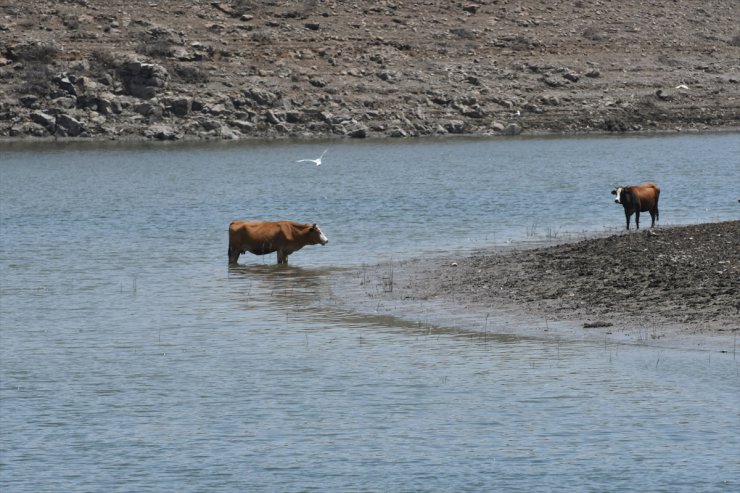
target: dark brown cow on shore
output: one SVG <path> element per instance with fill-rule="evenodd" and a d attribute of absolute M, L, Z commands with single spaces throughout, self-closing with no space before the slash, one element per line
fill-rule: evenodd
<path fill-rule="evenodd" d="M 289 255 L 307 245 L 319 244 L 324 245 L 329 242 L 327 238 L 316 224 L 302 224 L 290 221 L 256 222 L 232 221 L 229 226 L 229 240 L 228 255 L 230 264 L 236 264 L 240 254 L 247 252 L 257 255 L 263 255 L 277 252 L 277 264 L 287 264 Z"/>
<path fill-rule="evenodd" d="M 660 189 L 656 183 L 648 182 L 641 185 L 618 187 L 611 192 L 615 196 L 615 203 L 623 205 L 625 213 L 627 230 L 629 230 L 630 221 L 630 217 L 634 212 L 635 216 L 636 229 L 639 229 L 639 222 L 640 212 L 649 212 L 652 220 L 651 228 L 655 227 L 655 223 L 659 218 L 658 204 L 660 193 Z"/>

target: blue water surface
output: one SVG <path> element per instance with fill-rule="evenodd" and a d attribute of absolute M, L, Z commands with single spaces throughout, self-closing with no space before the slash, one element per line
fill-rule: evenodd
<path fill-rule="evenodd" d="M 327 279 L 339 268 L 562 235 L 623 230 L 625 215 L 609 193 L 613 185 L 653 180 L 661 185 L 661 226 L 738 219 L 740 137 L 736 134 L 609 138 L 526 139 L 144 145 L 102 144 L 1 145 L 0 159 L 0 490 L 9 492 L 116 491 L 736 491 L 740 486 L 740 368 L 734 351 L 719 353 L 484 335 L 472 327 L 443 328 L 341 311 L 326 300 Z M 331 243 L 308 247 L 290 256 L 291 267 L 275 267 L 275 257 L 242 256 L 240 268 L 227 268 L 227 226 L 231 220 L 289 219 L 320 224 Z M 329 148 L 320 167 L 294 161 L 318 155 Z"/>

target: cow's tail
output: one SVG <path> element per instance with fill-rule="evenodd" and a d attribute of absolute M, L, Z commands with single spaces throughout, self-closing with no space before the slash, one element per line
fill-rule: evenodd
<path fill-rule="evenodd" d="M 232 221 L 229 225 L 229 238 L 227 254 L 228 256 L 228 261 L 230 265 L 238 263 L 239 252 L 235 252 L 235 250 L 232 244 L 232 227 L 236 221 Z"/>
<path fill-rule="evenodd" d="M 240 252 L 236 251 L 229 243 L 228 253 L 227 251 L 228 257 L 228 261 L 230 265 L 234 265 L 237 264 L 240 253 Z"/>
<path fill-rule="evenodd" d="M 239 256 L 240 252 L 236 251 L 232 244 L 231 238 L 229 238 L 229 242 L 227 254 L 228 256 L 228 261 L 230 265 L 236 264 L 238 261 Z"/>

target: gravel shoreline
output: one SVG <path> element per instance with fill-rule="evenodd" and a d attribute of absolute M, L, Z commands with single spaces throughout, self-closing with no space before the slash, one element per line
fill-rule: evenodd
<path fill-rule="evenodd" d="M 418 259 L 378 265 L 341 273 L 331 288 L 340 306 L 363 313 L 395 317 L 430 327 L 452 327 L 466 331 L 579 340 L 591 340 L 735 352 L 740 319 L 740 220 L 716 223 L 670 227 L 599 237 L 547 246 L 509 248 L 493 247 L 461 256 Z"/>

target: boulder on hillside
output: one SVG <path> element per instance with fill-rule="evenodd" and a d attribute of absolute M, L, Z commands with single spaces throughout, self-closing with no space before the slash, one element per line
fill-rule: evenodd
<path fill-rule="evenodd" d="M 97 111 L 103 115 L 116 114 L 120 114 L 123 109 L 121 104 L 118 100 L 113 94 L 106 92 L 99 94 L 97 101 Z"/>
<path fill-rule="evenodd" d="M 465 129 L 465 123 L 460 120 L 451 120 L 443 123 L 443 127 L 448 133 L 455 134 L 459 134 L 464 133 Z"/>
<path fill-rule="evenodd" d="M 31 94 L 25 94 L 18 99 L 22 106 L 31 109 L 38 109 L 40 106 L 40 99 L 37 95 Z"/>
<path fill-rule="evenodd" d="M 568 70 L 561 76 L 564 78 L 572 82 L 578 82 L 580 79 L 580 75 L 574 71 Z"/>
<path fill-rule="evenodd" d="M 256 126 L 254 123 L 248 121 L 240 120 L 233 120 L 228 123 L 233 126 L 237 128 L 243 133 L 249 133 L 253 132 Z"/>
<path fill-rule="evenodd" d="M 272 107 L 280 100 L 281 96 L 265 90 L 251 88 L 243 91 L 244 96 L 255 103 L 258 106 L 265 106 Z"/>
<path fill-rule="evenodd" d="M 89 77 L 82 76 L 75 79 L 74 84 L 76 88 L 76 93 L 78 96 L 83 95 L 97 95 L 98 92 L 100 92 L 100 84 L 95 81 Z"/>
<path fill-rule="evenodd" d="M 122 64 L 119 73 L 125 90 L 127 94 L 144 99 L 150 99 L 156 96 L 158 92 L 164 90 L 167 86 L 169 75 L 167 71 L 163 66 L 155 64 L 142 62 L 135 60 L 130 60 Z"/>
<path fill-rule="evenodd" d="M 77 98 L 73 96 L 68 97 L 64 96 L 52 100 L 51 103 L 52 107 L 55 107 L 61 109 L 72 109 L 76 108 L 77 102 Z"/>
<path fill-rule="evenodd" d="M 73 96 L 77 97 L 77 90 L 75 86 L 76 79 L 77 78 L 73 75 L 62 74 L 53 78 L 52 81 L 54 83 L 63 91 Z"/>
<path fill-rule="evenodd" d="M 12 137 L 32 136 L 37 137 L 44 137 L 49 135 L 47 130 L 41 125 L 34 122 L 25 122 L 21 124 L 11 127 L 8 134 Z"/>
<path fill-rule="evenodd" d="M 163 117 L 164 108 L 158 101 L 154 100 L 155 101 L 150 101 L 134 104 L 133 108 L 134 112 L 144 116 L 157 119 Z"/>
<path fill-rule="evenodd" d="M 52 133 L 55 131 L 56 123 L 56 119 L 53 115 L 40 111 L 35 111 L 30 113 L 30 118 L 33 122 L 42 126 L 50 133 Z"/>
<path fill-rule="evenodd" d="M 56 120 L 56 134 L 60 136 L 66 136 L 73 137 L 78 136 L 83 133 L 85 129 L 83 124 L 79 121 L 65 114 L 58 114 Z"/>
<path fill-rule="evenodd" d="M 166 97 L 161 100 L 164 106 L 166 112 L 179 117 L 184 117 L 193 110 L 193 101 L 192 97 L 182 96 L 180 97 Z"/>
<path fill-rule="evenodd" d="M 369 133 L 368 128 L 364 125 L 358 124 L 348 128 L 347 135 L 352 138 L 367 138 Z"/>
<path fill-rule="evenodd" d="M 178 140 L 182 138 L 182 134 L 171 127 L 166 125 L 153 125 L 144 131 L 144 136 L 150 139 L 161 140 Z"/>

